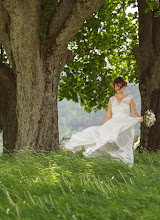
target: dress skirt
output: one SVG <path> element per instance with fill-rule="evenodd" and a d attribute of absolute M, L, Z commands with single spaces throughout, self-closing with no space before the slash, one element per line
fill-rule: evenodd
<path fill-rule="evenodd" d="M 83 155 L 87 157 L 94 157 L 101 156 L 103 157 L 109 155 L 112 157 L 120 159 L 125 163 L 126 163 L 132 166 L 134 158 L 133 157 L 133 152 L 134 130 L 134 126 L 139 122 L 140 118 L 141 117 L 134 118 L 130 116 L 123 115 L 119 115 L 113 117 L 102 125 L 100 126 L 95 126 L 89 127 L 83 130 L 82 131 L 72 135 L 71 139 L 65 144 L 65 147 L 70 150 L 74 153 L 79 150 L 83 147 L 85 148 Z"/>

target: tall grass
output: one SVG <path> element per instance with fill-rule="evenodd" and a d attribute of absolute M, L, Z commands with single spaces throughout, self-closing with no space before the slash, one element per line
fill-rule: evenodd
<path fill-rule="evenodd" d="M 120 162 L 112 160 L 109 158 L 86 158 L 80 153 L 76 154 L 72 154 L 68 152 L 59 151 L 46 154 L 42 153 L 37 153 L 32 151 L 26 152 L 22 151 L 17 155 L 2 155 L 0 158 L 0 219 L 26 219 L 42 220 L 49 219 L 66 219 L 91 220 L 95 219 L 104 220 L 110 219 L 137 220 L 146 219 L 150 220 L 155 219 L 160 219 L 160 154 L 150 153 L 144 152 L 140 154 L 134 152 L 134 164 L 132 168 Z"/>

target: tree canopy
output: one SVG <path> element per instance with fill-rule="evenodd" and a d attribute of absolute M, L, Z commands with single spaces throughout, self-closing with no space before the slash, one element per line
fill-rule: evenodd
<path fill-rule="evenodd" d="M 96 111 L 102 108 L 106 108 L 109 96 L 114 95 L 114 92 L 112 84 L 114 79 L 119 76 L 123 76 L 127 81 L 137 83 L 139 82 L 137 64 L 132 51 L 134 47 L 138 46 L 138 17 L 137 0 L 106 0 L 105 4 L 96 12 L 86 20 L 74 39 L 67 47 L 75 54 L 74 60 L 65 66 L 61 75 L 61 80 L 59 86 L 59 92 L 58 94 L 59 100 L 66 98 L 75 102 L 80 102 L 81 104 L 87 112 Z M 49 25 L 48 21 L 56 7 L 60 2 L 60 0 L 49 1 L 47 0 L 41 0 L 40 35 L 41 39 L 45 39 Z M 155 0 L 145 0 L 148 4 L 148 9 L 145 10 L 146 13 L 159 8 L 160 2 Z M 11 67 L 8 61 L 3 47 L 1 45 L 1 62 L 2 62 Z M 128 7 L 133 8 L 133 12 L 126 13 Z M 160 12 L 158 9 L 155 16 L 159 16 Z"/>
<path fill-rule="evenodd" d="M 140 82 L 139 78 L 136 60 L 133 54 L 133 48 L 138 46 L 139 42 L 138 41 L 138 14 L 137 1 L 135 0 L 126 1 L 122 0 L 118 1 L 106 1 L 104 5 L 95 13 L 87 19 L 77 34 L 74 40 L 70 43 L 69 47 L 76 56 L 73 61 L 68 64 L 64 67 L 59 86 L 59 100 L 62 100 L 65 96 L 68 100 L 72 100 L 76 102 L 80 102 L 81 104 L 87 112 L 96 111 L 102 108 L 107 108 L 108 98 L 112 95 L 114 95 L 114 90 L 112 84 L 114 79 L 120 76 L 124 77 L 127 81 L 136 83 Z M 148 5 L 147 13 L 151 10 L 158 8 L 160 3 L 156 1 L 147 1 Z M 126 13 L 128 7 L 132 7 L 133 12 Z M 158 10 L 155 16 L 158 16 L 159 12 Z"/>
<path fill-rule="evenodd" d="M 84 24 L 77 34 L 74 40 L 70 44 L 69 46 L 76 55 L 73 61 L 64 67 L 64 71 L 61 76 L 59 92 L 59 98 L 60 100 L 64 98 L 71 99 L 76 102 L 80 102 L 82 106 L 84 106 L 85 110 L 89 112 L 93 109 L 96 111 L 102 108 L 106 108 L 108 99 L 114 92 L 112 84 L 114 79 L 119 76 L 122 76 L 130 82 L 138 82 L 138 74 L 136 62 L 132 52 L 133 47 L 138 44 L 138 14 L 136 10 L 134 13 L 126 13 L 127 8 L 132 5 L 133 9 L 137 7 L 137 3 L 134 1 L 124 1 L 107 1 L 99 10 L 86 20 Z"/>

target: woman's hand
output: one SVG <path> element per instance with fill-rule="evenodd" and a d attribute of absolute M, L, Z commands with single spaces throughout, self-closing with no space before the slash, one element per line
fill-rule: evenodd
<path fill-rule="evenodd" d="M 136 102 L 134 98 L 132 98 L 130 102 L 130 105 L 132 117 L 139 117 L 142 119 L 138 119 L 140 123 L 141 121 L 141 124 L 144 120 L 143 121 L 143 116 L 141 116 L 141 118 L 137 112 L 137 107 Z"/>
<path fill-rule="evenodd" d="M 140 120 L 141 124 L 144 120 L 142 115 Z"/>

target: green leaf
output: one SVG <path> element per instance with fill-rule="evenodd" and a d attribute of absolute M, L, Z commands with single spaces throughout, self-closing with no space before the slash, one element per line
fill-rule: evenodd
<path fill-rule="evenodd" d="M 154 16 L 155 17 L 159 17 L 160 15 L 160 11 L 157 11 Z"/>

